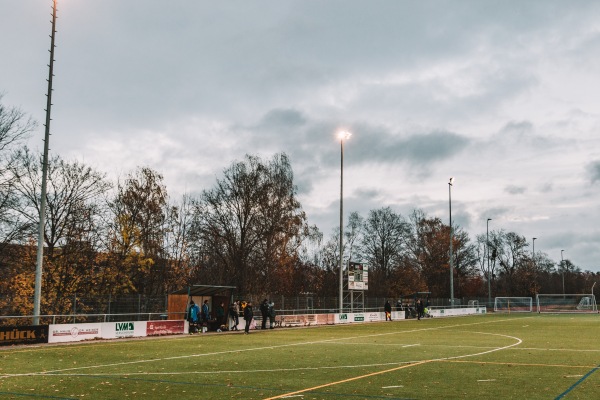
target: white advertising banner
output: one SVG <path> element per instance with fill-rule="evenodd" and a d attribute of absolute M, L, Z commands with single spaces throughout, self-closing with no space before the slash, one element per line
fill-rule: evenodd
<path fill-rule="evenodd" d="M 365 315 L 368 322 L 375 322 L 383 320 L 385 320 L 384 313 L 376 312 L 366 313 Z"/>
<path fill-rule="evenodd" d="M 129 337 L 142 337 L 147 335 L 147 321 L 137 321 L 135 322 L 111 322 L 102 324 L 102 335 L 101 335 L 103 339 L 111 339 Z"/>
<path fill-rule="evenodd" d="M 482 314 L 486 314 L 486 307 L 476 307 L 474 308 L 465 308 L 443 309 L 430 309 L 429 311 L 431 316 L 436 317 L 443 317 L 456 316 L 467 315 Z"/>
<path fill-rule="evenodd" d="M 74 342 L 86 340 L 98 339 L 102 337 L 102 323 L 83 323 L 81 324 L 53 324 L 49 325 L 49 332 L 48 341 L 49 343 L 70 342 Z"/>
<path fill-rule="evenodd" d="M 376 315 L 379 313 L 339 313 L 335 315 L 334 320 L 334 324 L 342 324 L 371 321 L 369 318 L 380 318 Z M 375 319 L 372 321 L 379 320 L 380 319 Z"/>

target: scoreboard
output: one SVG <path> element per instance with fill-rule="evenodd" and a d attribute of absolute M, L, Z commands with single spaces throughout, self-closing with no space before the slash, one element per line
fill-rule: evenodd
<path fill-rule="evenodd" d="M 348 261 L 348 290 L 368 290 L 368 266 L 365 264 L 356 262 Z"/>

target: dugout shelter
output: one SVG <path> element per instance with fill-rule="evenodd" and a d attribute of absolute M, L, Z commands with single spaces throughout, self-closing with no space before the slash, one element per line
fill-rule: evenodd
<path fill-rule="evenodd" d="M 195 285 L 192 285 L 176 291 L 168 295 L 168 303 L 167 307 L 169 320 L 185 319 L 187 307 L 191 300 L 200 306 L 207 300 L 209 305 L 210 312 L 214 317 L 216 307 L 222 302 L 224 302 L 226 313 L 233 299 L 234 293 L 236 286 Z"/>
<path fill-rule="evenodd" d="M 429 298 L 432 292 L 415 292 L 410 294 L 401 296 L 400 297 L 397 302 L 397 307 L 398 311 L 405 311 L 405 319 L 416 317 L 416 302 L 419 298 L 424 302 L 424 306 L 427 307 L 429 304 Z"/>

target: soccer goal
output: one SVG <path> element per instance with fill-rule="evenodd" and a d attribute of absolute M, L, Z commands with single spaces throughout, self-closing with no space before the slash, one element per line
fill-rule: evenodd
<path fill-rule="evenodd" d="M 532 297 L 496 297 L 494 304 L 494 312 L 533 312 L 533 301 Z"/>
<path fill-rule="evenodd" d="M 538 313 L 597 313 L 598 311 L 595 296 L 591 294 L 538 294 L 536 297 L 537 309 Z"/>

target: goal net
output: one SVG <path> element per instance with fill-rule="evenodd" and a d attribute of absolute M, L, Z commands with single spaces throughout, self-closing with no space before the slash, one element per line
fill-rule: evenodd
<path fill-rule="evenodd" d="M 533 312 L 533 301 L 532 297 L 496 297 L 494 304 L 494 312 Z"/>
<path fill-rule="evenodd" d="M 538 313 L 597 313 L 598 311 L 595 296 L 591 294 L 538 294 L 536 297 L 537 309 Z"/>

